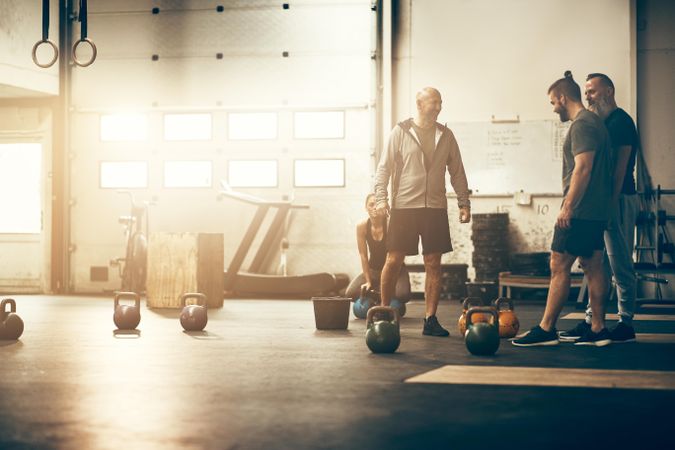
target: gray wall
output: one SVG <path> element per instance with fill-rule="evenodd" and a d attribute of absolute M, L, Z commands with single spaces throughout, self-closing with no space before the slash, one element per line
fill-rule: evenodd
<path fill-rule="evenodd" d="M 35 65 L 31 57 L 31 50 L 36 42 L 40 41 L 42 37 L 42 2 L 34 0 L 1 0 L 0 5 L 0 96 L 29 97 L 58 94 L 58 62 L 49 68 L 40 68 Z M 59 2 L 50 2 L 50 18 L 49 39 L 58 46 L 59 36 Z M 46 44 L 41 44 L 36 52 L 39 61 L 44 64 L 50 60 L 53 54 L 51 50 Z"/>
<path fill-rule="evenodd" d="M 646 166 L 651 176 L 654 188 L 659 184 L 665 189 L 675 190 L 675 143 L 675 131 L 673 124 L 675 113 L 675 30 L 675 2 L 664 0 L 639 0 L 637 4 L 637 37 L 638 51 L 637 56 L 638 78 L 638 123 Z M 668 215 L 675 215 L 675 196 L 663 196 L 659 208 L 666 210 Z M 675 297 L 675 290 L 672 286 L 675 277 L 667 276 L 671 283 L 663 288 L 663 296 L 671 298 Z M 653 295 L 653 285 L 644 282 L 644 292 L 647 297 Z M 671 221 L 668 225 L 668 231 L 671 241 L 675 238 L 675 225 Z M 656 212 L 656 204 L 650 204 L 650 208 Z M 672 262 L 667 256 L 665 262 Z"/>

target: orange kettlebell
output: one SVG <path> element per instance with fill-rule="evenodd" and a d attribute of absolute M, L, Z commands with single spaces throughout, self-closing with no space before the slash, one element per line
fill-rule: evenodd
<path fill-rule="evenodd" d="M 463 311 L 461 315 L 458 320 L 458 329 L 461 336 L 465 335 L 467 327 L 466 326 L 466 315 L 469 308 L 476 306 L 483 306 L 482 298 L 476 297 L 467 297 L 463 302 Z M 489 317 L 481 313 L 474 313 L 472 317 L 473 323 L 484 322 L 488 321 Z"/>
<path fill-rule="evenodd" d="M 494 300 L 494 305 L 498 312 L 499 330 L 499 338 L 511 338 L 516 336 L 519 330 L 519 320 L 515 314 L 512 299 L 501 297 Z"/>

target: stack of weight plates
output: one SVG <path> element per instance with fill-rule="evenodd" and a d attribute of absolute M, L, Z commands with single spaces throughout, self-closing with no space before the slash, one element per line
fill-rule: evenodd
<path fill-rule="evenodd" d="M 486 214 L 476 214 L 472 215 L 472 240 L 474 248 L 473 256 L 472 260 L 476 275 L 475 281 L 497 281 L 499 272 L 508 271 L 508 262 L 509 258 L 508 249 L 508 230 L 509 218 L 508 213 L 490 213 Z"/>
<path fill-rule="evenodd" d="M 443 264 L 442 267 L 441 290 L 441 297 L 448 299 L 463 299 L 467 296 L 465 283 L 468 281 L 467 271 L 469 266 L 465 264 Z"/>
<path fill-rule="evenodd" d="M 510 260 L 510 272 L 515 275 L 540 276 L 550 276 L 550 252 L 537 252 L 535 253 L 520 253 L 512 254 Z"/>

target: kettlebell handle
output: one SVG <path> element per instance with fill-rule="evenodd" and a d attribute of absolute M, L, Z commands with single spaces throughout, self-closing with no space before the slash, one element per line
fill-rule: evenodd
<path fill-rule="evenodd" d="M 498 326 L 498 315 L 496 310 L 494 307 L 484 306 L 482 307 L 473 307 L 468 310 L 466 318 L 466 323 L 467 331 L 473 324 L 471 318 L 474 313 L 481 313 L 490 314 L 493 318 L 492 326 Z"/>
<path fill-rule="evenodd" d="M 466 312 L 472 305 L 477 306 L 483 306 L 483 302 L 481 298 L 479 297 L 467 297 L 463 302 L 462 307 L 463 305 L 463 310 Z"/>
<path fill-rule="evenodd" d="M 512 299 L 504 297 L 499 297 L 494 301 L 494 305 L 498 312 L 502 310 L 502 305 L 507 304 L 507 308 L 503 310 L 512 311 L 514 310 L 514 304 Z"/>
<path fill-rule="evenodd" d="M 16 313 L 16 303 L 14 299 L 8 298 L 9 299 L 4 299 L 0 304 L 0 314 L 4 315 L 10 313 Z M 9 304 L 10 306 L 10 311 L 6 311 L 6 305 Z"/>
<path fill-rule="evenodd" d="M 369 298 L 377 302 L 381 301 L 380 300 L 380 293 L 377 291 L 371 288 L 372 289 L 366 289 L 364 285 L 361 289 L 361 294 L 360 298 L 365 299 L 365 298 Z"/>
<path fill-rule="evenodd" d="M 135 304 L 135 307 L 140 309 L 140 295 L 134 292 L 116 292 L 114 298 L 114 309 L 116 310 L 119 305 L 119 301 L 123 299 L 130 300 L 134 300 Z"/>
<path fill-rule="evenodd" d="M 388 306 L 376 306 L 369 309 L 366 317 L 367 323 L 367 327 L 373 324 L 373 318 L 375 313 L 380 312 L 385 313 L 393 317 L 392 321 L 398 326 L 399 320 L 399 314 L 397 309 L 392 308 Z"/>
<path fill-rule="evenodd" d="M 206 295 L 205 295 L 201 293 L 184 293 L 181 297 L 181 302 L 183 306 L 183 307 L 187 306 L 187 300 L 193 298 L 197 300 L 197 305 L 201 306 L 205 308 L 207 307 L 207 302 Z"/>

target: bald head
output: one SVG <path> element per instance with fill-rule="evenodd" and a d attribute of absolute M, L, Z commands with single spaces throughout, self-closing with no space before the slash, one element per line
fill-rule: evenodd
<path fill-rule="evenodd" d="M 416 95 L 417 116 L 415 121 L 418 126 L 428 127 L 432 125 L 436 120 L 442 108 L 442 101 L 440 93 L 438 90 L 432 87 L 425 87 L 419 91 Z"/>
<path fill-rule="evenodd" d="M 440 92 L 436 89 L 432 87 L 426 87 L 418 91 L 416 95 L 416 101 L 418 101 L 432 97 L 436 97 L 440 98 L 441 96 Z"/>

